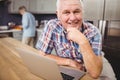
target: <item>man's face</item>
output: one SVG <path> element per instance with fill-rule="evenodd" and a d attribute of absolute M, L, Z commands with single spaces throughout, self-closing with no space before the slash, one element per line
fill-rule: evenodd
<path fill-rule="evenodd" d="M 79 0 L 61 0 L 58 11 L 57 12 L 57 16 L 58 18 L 61 22 L 64 28 L 67 29 L 70 27 L 72 27 L 77 28 L 77 29 L 81 27 L 82 23 L 82 8 L 80 4 Z"/>
<path fill-rule="evenodd" d="M 22 16 L 22 10 L 19 10 L 19 12 Z"/>
<path fill-rule="evenodd" d="M 22 10 L 19 10 L 19 12 L 22 16 L 25 11 L 24 10 L 24 9 L 20 9 Z"/>

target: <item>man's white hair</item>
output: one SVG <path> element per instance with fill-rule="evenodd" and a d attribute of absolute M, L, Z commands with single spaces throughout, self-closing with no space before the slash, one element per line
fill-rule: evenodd
<path fill-rule="evenodd" d="M 60 0 L 57 0 L 56 3 L 56 7 L 58 11 L 59 8 Z M 80 1 L 80 5 L 81 5 L 83 9 L 84 5 L 83 7 L 83 1 L 82 0 L 78 0 Z"/>

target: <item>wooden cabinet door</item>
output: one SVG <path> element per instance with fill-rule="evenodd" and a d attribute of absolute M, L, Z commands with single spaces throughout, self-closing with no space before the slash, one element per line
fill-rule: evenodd
<path fill-rule="evenodd" d="M 28 11 L 29 7 L 29 0 L 11 0 L 11 3 L 9 8 L 9 12 L 12 13 L 18 13 L 18 8 L 21 6 L 25 6 L 27 9 Z"/>
<path fill-rule="evenodd" d="M 46 14 L 55 13 L 56 11 L 56 0 L 30 0 L 29 7 L 30 12 L 35 13 L 41 13 Z"/>

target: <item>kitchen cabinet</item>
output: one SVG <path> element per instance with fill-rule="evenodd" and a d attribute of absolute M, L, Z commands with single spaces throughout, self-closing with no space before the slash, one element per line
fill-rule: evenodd
<path fill-rule="evenodd" d="M 20 32 L 13 32 L 13 38 L 15 38 L 17 40 L 22 41 L 22 31 L 18 31 Z"/>
<path fill-rule="evenodd" d="M 29 0 L 10 0 L 11 2 L 10 6 L 9 7 L 9 12 L 12 13 L 18 13 L 18 9 L 19 7 L 24 5 L 28 10 L 29 8 Z"/>
<path fill-rule="evenodd" d="M 54 14 L 56 10 L 56 0 L 11 0 L 11 2 L 9 12 L 12 13 L 18 13 L 18 9 L 20 5 L 21 6 L 24 5 L 27 9 L 29 11 L 33 13 L 37 13 L 50 14 Z"/>
<path fill-rule="evenodd" d="M 32 1 L 34 0 L 28 0 L 30 1 L 29 4 L 29 11 L 33 13 L 45 13 L 43 14 L 51 13 L 55 13 L 56 9 L 56 0 L 36 0 Z"/>
<path fill-rule="evenodd" d="M 83 0 L 84 6 L 84 19 L 87 20 L 101 20 L 103 17 L 104 1 L 105 0 Z"/>
<path fill-rule="evenodd" d="M 40 37 L 42 32 L 43 32 L 43 29 L 37 29 L 36 32 L 37 30 L 37 34 L 36 38 L 37 36 L 37 42 L 39 38 Z"/>
<path fill-rule="evenodd" d="M 12 30 L 4 30 L 0 31 L 0 37 L 12 37 L 20 41 L 22 41 L 22 31 L 20 30 L 10 29 Z"/>

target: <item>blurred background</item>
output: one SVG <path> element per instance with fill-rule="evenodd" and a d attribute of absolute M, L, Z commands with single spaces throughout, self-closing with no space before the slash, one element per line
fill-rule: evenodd
<path fill-rule="evenodd" d="M 84 20 L 90 22 L 98 27 L 102 35 L 103 39 L 103 50 L 105 53 L 105 57 L 108 59 L 112 66 L 116 74 L 117 79 L 120 80 L 120 62 L 119 64 L 120 58 L 120 4 L 119 6 L 120 0 L 83 0 L 84 6 Z M 42 30 L 49 19 L 57 18 L 56 17 L 55 11 L 56 9 L 56 0 L 0 0 L 0 37 L 2 37 L 9 36 L 21 41 L 22 36 L 21 27 L 20 29 L 21 21 L 21 16 L 18 12 L 18 8 L 23 5 L 26 6 L 27 10 L 29 11 L 35 16 L 36 20 L 36 38 L 37 40 L 40 34 L 41 34 Z M 15 29 L 18 31 L 10 31 L 10 29 Z M 49 3 L 51 4 L 48 4 Z"/>

